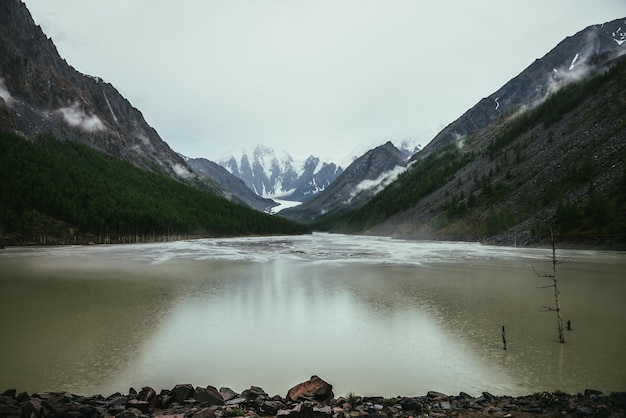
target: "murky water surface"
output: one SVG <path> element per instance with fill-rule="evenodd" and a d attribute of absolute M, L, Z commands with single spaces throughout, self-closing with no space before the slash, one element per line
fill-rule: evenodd
<path fill-rule="evenodd" d="M 0 390 L 11 388 L 33 392 L 49 389 L 103 395 L 149 385 L 159 390 L 183 383 L 231 387 L 238 392 L 257 384 L 271 394 L 285 395 L 288 388 L 316 374 L 334 385 L 335 395 L 423 395 L 430 389 L 452 394 L 464 391 L 476 395 L 486 390 L 496 394 L 526 395 L 540 390 L 561 390 L 574 393 L 591 387 L 607 392 L 626 389 L 626 300 L 626 253 L 559 250 L 559 273 L 563 314 L 572 324 L 564 345 L 558 343 L 555 312 L 541 312 L 542 307 L 555 305 L 552 290 L 536 288 L 550 283 L 534 274 L 533 269 L 550 272 L 549 250 L 497 248 L 468 243 L 410 242 L 379 238 L 316 234 L 312 236 L 202 240 L 162 244 L 85 247 L 5 249 L 0 254 Z M 508 349 L 502 350 L 501 325 L 505 325 Z"/>

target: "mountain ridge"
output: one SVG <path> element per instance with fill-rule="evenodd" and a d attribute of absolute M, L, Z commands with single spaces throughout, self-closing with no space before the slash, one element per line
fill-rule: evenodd
<path fill-rule="evenodd" d="M 449 144 L 417 160 L 389 186 L 360 209 L 322 226 L 333 231 L 391 236 L 399 238 L 477 241 L 501 245 L 539 245 L 548 244 L 552 227 L 560 246 L 581 246 L 589 248 L 626 249 L 626 122 L 623 117 L 626 112 L 626 55 L 608 63 L 594 77 L 568 85 L 532 110 L 499 119 L 471 136 Z"/>
<path fill-rule="evenodd" d="M 406 168 L 408 155 L 394 146 L 393 142 L 389 141 L 384 144 L 370 150 L 354 161 L 328 188 L 297 207 L 289 208 L 279 212 L 279 216 L 299 222 L 309 223 L 322 218 L 337 216 L 342 213 L 360 208 L 396 176 Z"/>
<path fill-rule="evenodd" d="M 148 125 L 140 111 L 132 106 L 112 85 L 99 78 L 81 73 L 68 64 L 59 54 L 54 44 L 35 23 L 26 6 L 18 0 L 5 0 L 0 6 L 0 66 L 0 74 L 4 88 L 4 100 L 0 110 L 5 128 L 33 140 L 40 135 L 48 132 L 59 138 L 69 138 L 86 144 L 151 171 L 159 170 L 184 179 L 192 175 L 185 163 L 159 136 L 155 130 Z"/>
<path fill-rule="evenodd" d="M 342 168 L 331 162 L 326 162 L 312 155 L 303 160 L 297 160 L 287 152 L 283 150 L 277 151 L 268 146 L 256 145 L 251 152 L 243 149 L 240 155 L 228 157 L 218 160 L 218 164 L 226 168 L 230 173 L 239 178 L 254 192 L 258 195 L 267 198 L 277 198 L 302 202 L 307 200 L 327 187 L 343 172 Z"/>
<path fill-rule="evenodd" d="M 626 112 L 626 33 L 620 29 L 626 26 L 624 18 L 600 25 L 591 26 L 566 39 L 498 90 L 482 100 L 445 128 L 425 147 L 411 158 L 408 168 L 394 181 L 359 208 L 327 217 L 317 214 L 307 220 L 313 228 L 335 232 L 392 236 L 397 238 L 478 241 L 504 245 L 546 245 L 552 226 L 562 245 L 599 247 L 614 249 L 626 247 L 626 210 L 626 124 L 623 116 Z M 510 93 L 508 99 L 500 97 L 503 92 Z"/>
<path fill-rule="evenodd" d="M 413 158 L 420 158 L 461 138 L 468 136 L 485 127 L 502 115 L 519 110 L 521 106 L 533 107 L 542 102 L 553 92 L 573 81 L 581 79 L 598 67 L 624 53 L 623 45 L 626 39 L 626 19 L 620 18 L 609 22 L 588 26 L 575 34 L 564 39 L 542 57 L 537 59 L 520 73 L 488 96 L 484 98 L 458 118 L 446 126 L 423 148 L 421 153 L 415 154 Z"/>

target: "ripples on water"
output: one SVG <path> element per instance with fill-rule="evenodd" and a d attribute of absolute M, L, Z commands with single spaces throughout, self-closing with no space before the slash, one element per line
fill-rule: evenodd
<path fill-rule="evenodd" d="M 145 245 L 8 249 L 0 253 L 0 323 L 5 343 L 0 346 L 0 385 L 32 391 L 45 389 L 68 390 L 78 393 L 110 393 L 148 385 L 160 389 L 183 383 L 232 387 L 240 391 L 254 384 L 283 395 L 289 387 L 316 374 L 334 384 L 336 394 L 421 395 L 432 389 L 453 394 L 462 390 L 475 394 L 487 389 L 495 393 L 524 394 L 542 390 L 582 391 L 589 386 L 609 392 L 626 388 L 626 375 L 621 360 L 626 344 L 622 323 L 626 318 L 624 272 L 626 258 L 622 252 L 559 251 L 569 262 L 560 266 L 562 302 L 565 318 L 571 318 L 575 329 L 566 335 L 566 346 L 556 343 L 556 322 L 552 313 L 539 313 L 541 306 L 553 303 L 551 292 L 535 288 L 545 283 L 534 275 L 530 265 L 549 271 L 548 250 L 490 247 L 474 243 L 419 242 L 369 237 L 316 234 L 296 237 L 213 239 Z M 500 327 L 506 323 L 509 350 L 501 350 Z"/>

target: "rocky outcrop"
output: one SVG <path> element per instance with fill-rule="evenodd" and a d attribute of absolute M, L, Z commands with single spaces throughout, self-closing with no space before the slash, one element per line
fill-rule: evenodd
<path fill-rule="evenodd" d="M 241 416 L 255 417 L 266 416 L 297 418 L 406 417 L 424 416 L 435 417 L 474 417 L 487 416 L 502 417 L 525 416 L 546 417 L 563 416 L 586 417 L 626 417 L 626 392 L 613 392 L 609 396 L 595 390 L 587 390 L 582 394 L 571 395 L 558 392 L 542 392 L 522 397 L 496 396 L 484 391 L 478 398 L 462 392 L 457 396 L 451 396 L 435 391 L 428 392 L 425 396 L 384 398 L 379 396 L 365 397 L 349 394 L 345 397 L 320 401 L 283 399 L 279 396 L 269 397 L 261 388 L 253 386 L 239 395 L 227 388 L 221 388 L 219 392 L 213 386 L 192 388 L 189 384 L 177 386 L 170 390 L 161 390 L 158 394 L 151 387 L 144 387 L 140 392 L 130 389 L 127 395 L 116 393 L 105 398 L 99 395 L 87 397 L 61 392 L 45 392 L 31 395 L 10 390 L 0 394 L 0 417 L 104 417 L 133 418 L 140 417 L 217 418 Z M 230 399 L 222 398 L 222 393 L 236 396 Z M 212 394 L 205 398 L 207 391 Z"/>

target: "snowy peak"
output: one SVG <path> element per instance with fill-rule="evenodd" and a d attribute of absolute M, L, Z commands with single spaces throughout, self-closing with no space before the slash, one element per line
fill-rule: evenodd
<path fill-rule="evenodd" d="M 277 152 L 271 147 L 259 145 L 250 152 L 244 149 L 239 156 L 233 156 L 220 160 L 219 164 L 241 180 L 258 195 L 267 198 L 282 198 L 282 199 L 302 202 L 324 189 L 343 172 L 342 168 L 331 162 L 325 162 L 312 155 L 301 161 L 296 160 L 286 151 Z"/>
<path fill-rule="evenodd" d="M 404 171 L 407 164 L 407 154 L 397 148 L 390 141 L 370 150 L 355 160 L 332 185 L 316 196 L 297 207 L 284 210 L 279 215 L 300 222 L 309 223 L 322 216 L 330 216 L 347 211 L 360 208 Z"/>

